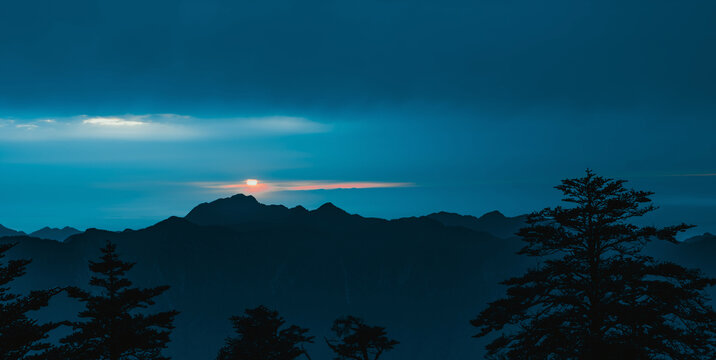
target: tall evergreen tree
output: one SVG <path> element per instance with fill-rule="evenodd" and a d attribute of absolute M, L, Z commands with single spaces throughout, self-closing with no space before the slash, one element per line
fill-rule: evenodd
<path fill-rule="evenodd" d="M 313 337 L 307 335 L 308 329 L 301 328 L 295 325 L 284 327 L 285 321 L 278 313 L 263 306 L 252 309 L 247 309 L 244 316 L 235 316 L 231 318 L 237 336 L 227 338 L 225 345 L 220 351 L 217 360 L 292 360 L 304 355 L 310 359 L 307 352 L 303 347 L 303 343 L 313 343 Z"/>
<path fill-rule="evenodd" d="M 87 321 L 71 322 L 74 332 L 61 340 L 68 352 L 68 357 L 74 360 L 162 360 L 169 359 L 161 354 L 170 339 L 170 332 L 173 328 L 173 319 L 179 312 L 169 311 L 145 315 L 142 310 L 154 304 L 153 298 L 165 292 L 170 287 L 164 286 L 143 289 L 132 287 L 132 282 L 124 276 L 135 264 L 121 261 L 117 254 L 115 244 L 107 242 L 99 262 L 89 261 L 89 269 L 95 274 L 91 277 L 90 285 L 101 288 L 101 291 L 95 294 L 76 288 L 68 288 L 68 295 L 85 303 L 85 310 L 79 313 L 79 317 Z"/>
<path fill-rule="evenodd" d="M 49 300 L 62 290 L 57 289 L 34 291 L 25 296 L 11 293 L 8 285 L 17 278 L 25 274 L 26 267 L 32 260 L 11 260 L 4 264 L 0 264 L 0 359 L 6 360 L 25 359 L 44 359 L 52 346 L 44 340 L 48 337 L 48 332 L 56 328 L 59 324 L 51 323 L 41 324 L 27 316 L 28 312 L 38 310 L 48 305 Z M 6 252 L 16 245 L 15 243 L 0 244 L 0 259 L 4 258 Z"/>
<path fill-rule="evenodd" d="M 705 277 L 697 270 L 687 269 L 674 263 L 658 261 L 641 253 L 646 243 L 654 239 L 676 242 L 675 235 L 691 226 L 685 224 L 661 228 L 637 226 L 629 222 L 632 218 L 641 216 L 655 209 L 650 203 L 651 192 L 626 189 L 623 180 L 604 179 L 588 170 L 585 177 L 565 180 L 557 187 L 564 195 L 564 200 L 572 206 L 549 208 L 530 215 L 527 226 L 518 233 L 527 244 L 519 253 L 543 258 L 541 265 L 520 276 L 502 282 L 508 286 L 506 298 L 493 302 L 471 323 L 479 329 L 478 337 L 501 331 L 501 335 L 487 346 L 489 354 L 500 358 L 525 359 L 715 359 L 716 315 L 708 302 L 703 289 L 716 283 L 715 279 Z"/>
<path fill-rule="evenodd" d="M 351 359 L 356 360 L 377 360 L 386 351 L 392 350 L 399 342 L 395 340 L 388 338 L 384 327 L 366 325 L 362 319 L 351 316 L 347 316 L 334 321 L 332 330 L 337 338 L 332 340 L 326 339 L 327 344 L 337 355 L 336 359 L 343 360 Z"/>

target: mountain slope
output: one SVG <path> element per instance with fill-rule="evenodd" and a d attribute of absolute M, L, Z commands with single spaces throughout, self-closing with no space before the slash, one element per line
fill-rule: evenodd
<path fill-rule="evenodd" d="M 7 228 L 2 225 L 0 225 L 0 237 L 11 236 L 18 236 L 25 235 L 25 233 L 21 231 L 17 231 L 12 229 Z"/>

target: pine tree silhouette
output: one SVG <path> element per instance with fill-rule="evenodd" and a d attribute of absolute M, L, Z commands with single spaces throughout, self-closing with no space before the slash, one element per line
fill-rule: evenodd
<path fill-rule="evenodd" d="M 61 340 L 69 357 L 74 360 L 90 359 L 95 360 L 163 360 L 168 358 L 162 355 L 162 350 L 166 347 L 177 311 L 170 311 L 151 314 L 144 314 L 142 310 L 154 304 L 153 298 L 165 292 L 169 287 L 165 286 L 143 289 L 131 287 L 133 283 L 124 276 L 135 264 L 121 261 L 116 252 L 116 245 L 107 241 L 99 262 L 89 261 L 89 268 L 95 275 L 91 277 L 90 285 L 101 288 L 101 293 L 95 294 L 76 288 L 68 288 L 68 295 L 85 303 L 86 307 L 79 315 L 84 321 L 70 323 L 75 331 Z"/>
<path fill-rule="evenodd" d="M 653 239 L 675 242 L 675 234 L 691 227 L 685 224 L 661 228 L 637 226 L 628 222 L 632 218 L 641 216 L 655 209 L 650 203 L 651 192 L 628 190 L 622 185 L 625 181 L 602 178 L 588 170 L 585 177 L 565 180 L 557 187 L 566 197 L 562 200 L 574 206 L 547 208 L 530 216 L 526 227 L 517 234 L 528 244 L 518 253 L 543 258 L 542 264 L 523 275 L 502 282 L 508 286 L 506 298 L 493 302 L 471 323 L 479 329 L 478 337 L 501 331 L 501 335 L 487 346 L 488 354 L 498 358 L 541 359 L 715 359 L 716 316 L 703 291 L 706 287 L 716 284 L 715 279 L 705 277 L 697 270 L 691 270 L 670 262 L 661 262 L 640 253 L 646 243 Z"/>
<path fill-rule="evenodd" d="M 12 281 L 25 274 L 25 268 L 32 260 L 12 260 L 0 265 L 0 359 L 6 360 L 25 359 L 45 359 L 48 355 L 48 351 L 53 348 L 50 344 L 44 341 L 48 336 L 48 332 L 56 328 L 59 324 L 51 323 L 41 324 L 27 316 L 28 312 L 38 310 L 48 305 L 49 300 L 62 290 L 57 289 L 34 291 L 25 296 L 10 293 L 8 286 Z M 14 242 L 7 244 L 0 244 L 0 259 L 4 258 L 6 252 L 16 245 Z"/>
<path fill-rule="evenodd" d="M 366 325 L 362 319 L 351 316 L 347 316 L 334 321 L 332 329 L 337 339 L 330 340 L 326 339 L 326 343 L 337 355 L 336 359 L 343 360 L 347 359 L 362 360 L 376 360 L 386 351 L 392 350 L 399 342 L 395 340 L 388 338 L 384 327 Z"/>
<path fill-rule="evenodd" d="M 303 343 L 313 343 L 313 337 L 307 335 L 308 329 L 304 329 L 294 325 L 282 328 L 285 323 L 284 319 L 280 317 L 277 311 L 271 310 L 263 306 L 252 309 L 247 309 L 244 316 L 235 316 L 231 318 L 237 336 L 227 338 L 226 343 L 217 356 L 217 360 L 291 360 L 303 355 L 310 359 L 307 352 L 303 347 Z"/>

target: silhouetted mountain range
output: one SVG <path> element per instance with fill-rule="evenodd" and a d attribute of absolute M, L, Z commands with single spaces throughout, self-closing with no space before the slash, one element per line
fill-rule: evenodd
<path fill-rule="evenodd" d="M 19 291 L 63 285 L 87 286 L 88 276 L 87 261 L 97 257 L 101 246 L 108 240 L 115 242 L 122 257 L 138 264 L 128 275 L 140 286 L 170 285 L 171 289 L 158 299 L 157 309 L 176 309 L 180 311 L 168 353 L 176 360 L 213 359 L 231 329 L 228 317 L 260 304 L 275 308 L 291 323 L 307 327 L 318 340 L 328 335 L 331 323 L 337 317 L 349 314 L 363 317 L 369 322 L 386 327 L 391 336 L 402 343 L 385 359 L 456 359 L 481 358 L 486 339 L 475 340 L 469 321 L 490 301 L 502 296 L 504 290 L 498 283 L 507 277 L 520 274 L 534 260 L 514 255 L 522 243 L 511 235 L 524 223 L 524 217 L 508 218 L 495 211 L 478 218 L 443 212 L 417 217 L 388 220 L 351 215 L 330 203 L 313 210 L 261 204 L 250 196 L 238 195 L 198 205 L 183 218 L 172 217 L 144 229 L 116 232 L 92 229 L 71 236 L 63 243 L 23 235 L 1 239 L 20 243 L 9 256 L 34 258 L 27 275 L 12 285 Z M 715 241 L 697 241 L 689 244 L 664 244 L 653 252 L 673 258 L 681 258 L 684 265 L 701 267 L 714 275 L 714 263 L 703 255 L 702 244 L 713 245 Z M 57 320 L 77 312 L 79 305 L 66 299 L 56 299 L 42 317 Z M 320 340 L 308 347 L 313 359 L 330 359 L 329 349 Z"/>
<path fill-rule="evenodd" d="M 684 242 L 687 243 L 698 243 L 703 241 L 706 242 L 711 242 L 715 244 L 716 244 L 716 235 L 707 232 L 702 235 L 698 236 L 695 236 L 685 240 Z"/>
<path fill-rule="evenodd" d="M 71 227 L 67 226 L 63 228 L 55 228 L 45 227 L 29 234 L 29 236 L 38 238 L 51 240 L 62 241 L 73 235 L 81 233 L 81 231 Z M 28 235 L 22 231 L 13 230 L 0 225 L 0 237 L 19 236 Z"/>
<path fill-rule="evenodd" d="M 65 241 L 68 237 L 82 232 L 80 230 L 67 226 L 63 228 L 55 228 L 45 227 L 41 229 L 31 233 L 30 236 L 39 238 L 43 239 L 47 239 L 59 241 Z"/>
<path fill-rule="evenodd" d="M 526 215 L 514 217 L 507 217 L 498 211 L 492 211 L 478 218 L 474 216 L 443 212 L 434 213 L 426 216 L 426 217 L 437 221 L 447 226 L 461 226 L 475 231 L 488 233 L 498 237 L 507 238 L 516 236 L 516 232 L 525 225 L 527 219 Z"/>
<path fill-rule="evenodd" d="M 2 225 L 0 225 L 0 237 L 11 236 L 17 236 L 26 235 L 24 232 L 11 229 L 7 228 Z"/>

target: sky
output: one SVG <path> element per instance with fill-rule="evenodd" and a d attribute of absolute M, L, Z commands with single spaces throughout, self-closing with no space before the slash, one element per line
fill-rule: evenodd
<path fill-rule="evenodd" d="M 558 203 L 561 195 L 553 188 L 561 179 L 581 176 L 588 167 L 605 176 L 626 179 L 633 188 L 653 191 L 659 210 L 642 221 L 658 225 L 686 222 L 698 225 L 691 233 L 716 232 L 716 140 L 716 3 L 712 1 L 420 1 L 229 1 L 209 0 L 41 1 L 4 2 L 0 17 L 0 224 L 29 232 L 50 225 L 117 230 L 147 226 L 172 215 L 184 216 L 196 204 L 240 192 L 253 194 L 262 202 L 313 208 L 329 201 L 352 213 L 389 218 L 422 215 L 441 210 L 477 215 L 496 209 L 512 217 Z M 258 180 L 258 186 L 245 187 L 247 178 Z"/>

